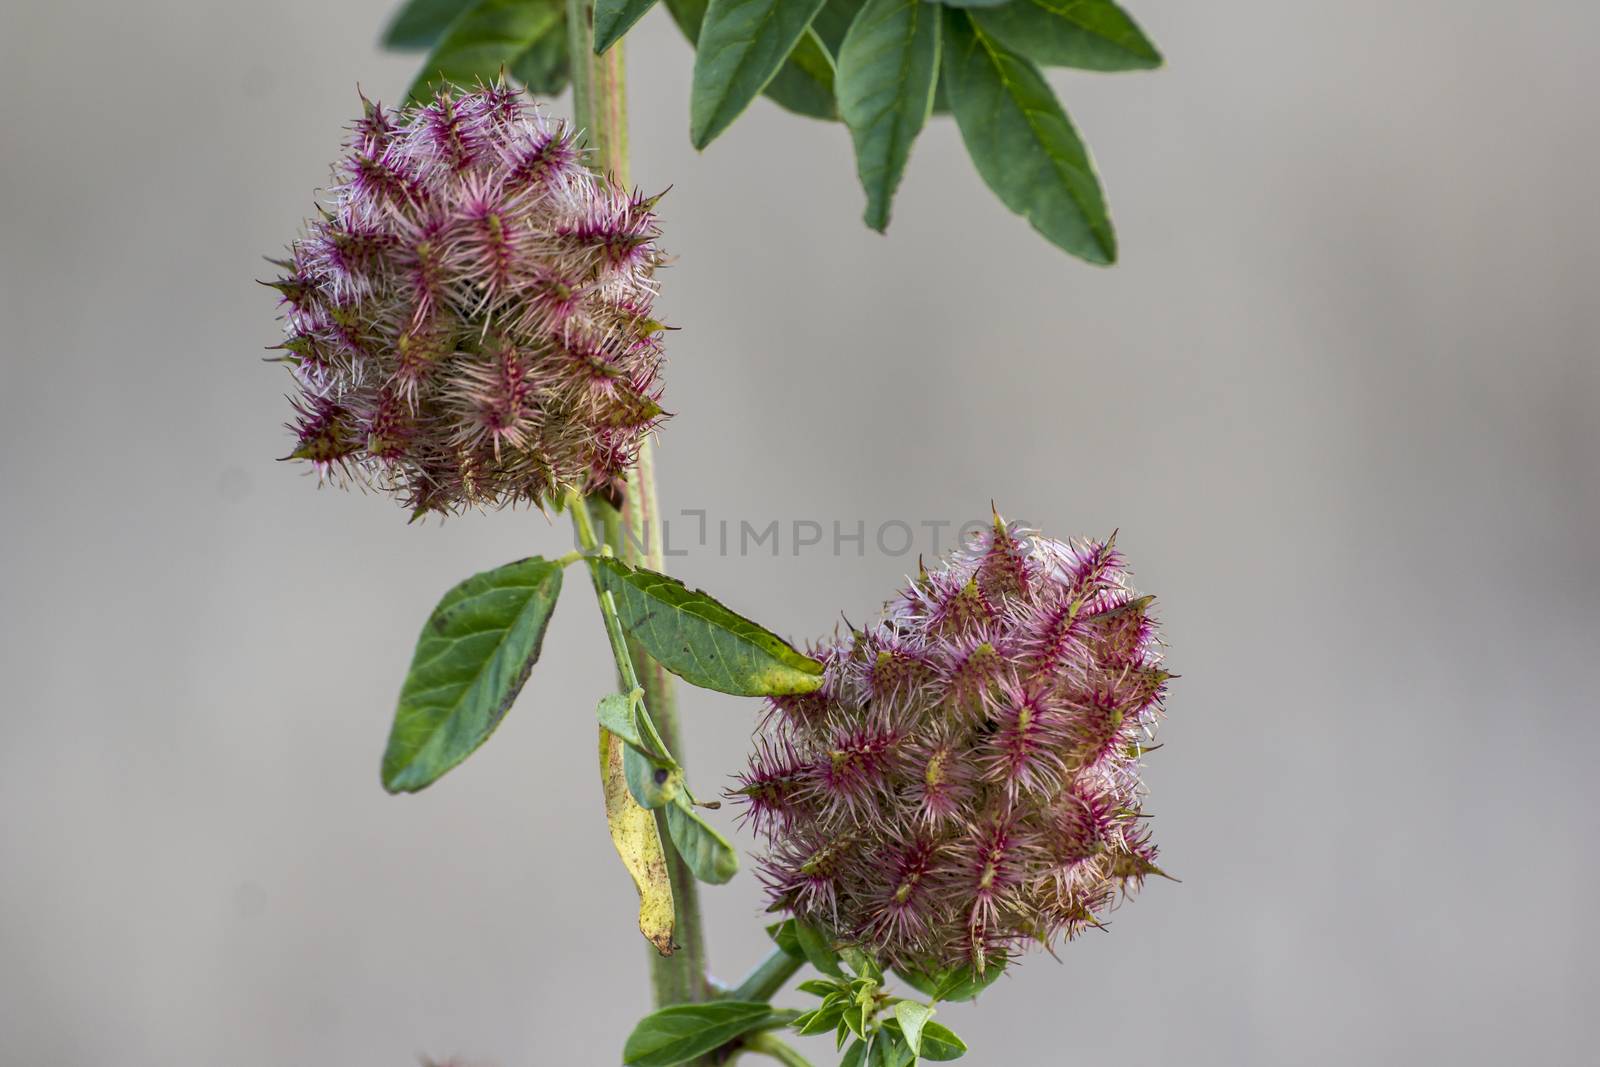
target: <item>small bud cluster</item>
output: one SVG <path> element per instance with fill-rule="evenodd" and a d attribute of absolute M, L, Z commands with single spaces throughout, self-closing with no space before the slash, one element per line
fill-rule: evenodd
<path fill-rule="evenodd" d="M 294 458 L 309 460 L 323 477 L 343 482 L 348 476 L 394 493 L 418 514 L 552 499 L 567 489 L 606 489 L 629 466 L 644 435 L 660 420 L 660 324 L 651 318 L 660 254 L 652 203 L 587 170 L 574 137 L 503 84 L 395 111 L 364 101 L 364 116 L 354 124 L 318 217 L 295 243 L 279 280 L 288 339 L 280 346 L 297 382 Z"/>
<path fill-rule="evenodd" d="M 813 652 L 825 665 L 825 685 L 813 694 L 772 699 L 763 733 L 737 792 L 746 817 L 771 846 L 761 868 L 774 910 L 788 910 L 839 940 L 867 947 L 886 965 L 928 971 L 993 963 L 1035 942 L 1048 946 L 1099 922 L 1102 913 L 1159 868 L 1140 808 L 1139 764 L 1160 715 L 1167 680 L 1149 599 L 1131 591 L 1123 561 L 1110 542 L 1061 543 L 1004 523 L 996 523 L 892 600 L 878 623 Z"/>

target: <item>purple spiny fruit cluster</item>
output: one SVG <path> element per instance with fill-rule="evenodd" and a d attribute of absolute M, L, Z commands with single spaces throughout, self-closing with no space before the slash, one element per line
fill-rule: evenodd
<path fill-rule="evenodd" d="M 640 441 L 660 420 L 661 325 L 651 318 L 660 254 L 652 203 L 587 170 L 574 137 L 559 124 L 547 123 L 515 90 L 499 85 L 395 111 L 365 101 L 317 217 L 280 267 L 287 340 L 280 346 L 297 382 L 294 458 L 309 460 L 324 478 L 357 480 L 396 493 L 416 514 L 553 499 L 569 488 L 585 492 L 609 488 L 634 459 Z"/>
<path fill-rule="evenodd" d="M 1150 602 L 1130 589 L 1123 561 L 1110 542 L 1062 543 L 1001 523 L 996 524 L 898 595 L 875 625 L 812 652 L 826 664 L 825 686 L 814 694 L 772 699 L 765 728 L 737 794 L 747 817 L 771 846 L 761 868 L 775 910 L 788 910 L 836 939 L 872 950 L 885 965 L 934 972 L 957 966 L 984 967 L 1037 941 L 1047 947 L 1088 927 L 1158 867 L 1141 811 L 1140 761 L 1160 715 L 1167 680 Z"/>

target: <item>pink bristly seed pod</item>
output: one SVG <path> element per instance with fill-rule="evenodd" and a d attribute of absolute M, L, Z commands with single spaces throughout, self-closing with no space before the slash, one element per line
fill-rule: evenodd
<path fill-rule="evenodd" d="M 902 590 L 873 625 L 811 650 L 826 666 L 823 689 L 804 698 L 774 698 L 736 796 L 750 824 L 769 846 L 760 868 L 773 908 L 803 918 L 839 944 L 858 945 L 887 966 L 924 972 L 994 965 L 1037 943 L 1047 948 L 1101 922 L 1103 913 L 1159 870 L 1141 806 L 1140 761 L 1162 712 L 1167 680 L 1150 598 L 1135 594 L 1113 541 L 1055 541 L 996 518 L 994 524 Z"/>
<path fill-rule="evenodd" d="M 367 484 L 393 493 L 416 514 L 553 501 L 570 489 L 586 492 L 612 490 L 664 413 L 660 405 L 661 325 L 651 315 L 661 261 L 653 200 L 630 194 L 588 169 L 573 135 L 504 83 L 470 92 L 443 92 L 432 103 L 393 110 L 365 101 L 315 218 L 278 267 L 286 336 L 279 348 L 296 381 L 293 458 L 309 462 L 324 480 Z"/>

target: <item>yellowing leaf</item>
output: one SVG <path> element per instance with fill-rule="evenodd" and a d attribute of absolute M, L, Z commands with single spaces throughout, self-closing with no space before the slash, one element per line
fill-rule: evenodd
<path fill-rule="evenodd" d="M 602 727 L 599 731 L 599 752 L 607 821 L 613 844 L 638 889 L 640 897 L 639 925 L 641 932 L 664 957 L 673 953 L 674 903 L 664 849 L 658 832 L 655 815 L 635 802 L 626 781 L 624 767 L 624 743 Z"/>

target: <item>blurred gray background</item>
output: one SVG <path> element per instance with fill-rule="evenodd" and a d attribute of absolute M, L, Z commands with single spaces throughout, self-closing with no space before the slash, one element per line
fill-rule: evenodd
<path fill-rule="evenodd" d="M 916 562 L 871 543 L 879 524 L 981 518 L 990 501 L 1059 535 L 1119 530 L 1142 587 L 1159 595 L 1178 680 L 1148 782 L 1165 864 L 1183 883 L 1155 882 L 1102 933 L 1025 964 L 980 1006 L 947 1009 L 983 1064 L 1593 1063 L 1597 971 L 1596 708 L 1600 405 L 1599 7 L 1589 2 L 1141 2 L 1131 6 L 1171 60 L 1154 75 L 1052 75 L 1097 154 L 1120 223 L 1125 265 L 1097 271 L 1056 252 L 992 200 L 943 119 L 918 142 L 887 240 L 864 230 L 847 135 L 760 103 L 701 157 L 686 142 L 690 50 L 661 11 L 630 37 L 636 180 L 664 188 L 671 367 L 661 466 L 665 510 L 784 525 L 782 556 L 687 545 L 674 570 L 799 640 L 871 613 Z M 610 675 L 593 603 L 572 584 L 533 680 L 493 743 L 427 793 L 396 800 L 378 788 L 377 761 L 417 628 L 439 593 L 468 572 L 569 544 L 566 528 L 522 511 L 412 527 L 388 500 L 323 491 L 285 463 L 283 372 L 256 359 L 278 337 L 272 293 L 253 284 L 307 214 L 362 87 L 394 100 L 416 62 L 375 49 L 391 0 L 222 5 L 31 0 L 0 10 L 0 230 L 4 551 L 0 561 L 0 1060 L 9 1065 L 402 1065 L 423 1054 L 494 1065 L 607 1064 L 648 999 L 632 888 L 609 850 L 594 783 L 592 707 Z M 691 691 L 683 699 L 694 780 L 714 786 L 742 765 L 755 705 Z M 753 877 L 705 893 L 718 975 L 734 979 L 766 949 Z M 790 550 L 793 521 L 866 523 L 868 544 Z"/>

